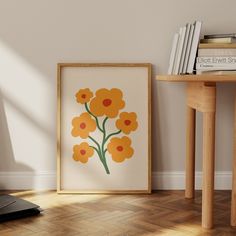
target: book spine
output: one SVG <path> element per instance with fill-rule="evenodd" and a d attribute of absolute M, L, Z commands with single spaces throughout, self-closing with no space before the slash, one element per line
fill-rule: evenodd
<path fill-rule="evenodd" d="M 208 65 L 212 64 L 213 65 L 220 66 L 218 65 L 223 66 L 225 66 L 236 65 L 236 56 L 223 56 L 221 57 L 214 56 L 210 57 L 198 57 L 196 58 L 196 62 L 197 64 Z"/>
<path fill-rule="evenodd" d="M 198 48 L 203 49 L 232 49 L 236 48 L 236 43 L 200 43 L 198 46 Z"/>
<path fill-rule="evenodd" d="M 169 75 L 173 74 L 174 64 L 175 59 L 176 55 L 177 47 L 179 38 L 179 34 L 177 32 L 174 36 L 172 44 L 172 48 L 170 58 L 168 72 Z"/>
<path fill-rule="evenodd" d="M 182 51 L 181 59 L 180 64 L 179 72 L 180 74 L 185 72 L 183 70 L 184 68 L 184 61 L 186 56 L 187 44 L 189 37 L 190 28 L 190 24 L 188 23 L 186 26 L 186 30 L 184 40 Z"/>
<path fill-rule="evenodd" d="M 203 24 L 199 21 L 196 21 L 195 23 L 193 39 L 191 47 L 189 60 L 187 69 L 187 73 L 193 73 L 195 59 L 197 51 L 200 36 L 201 24 Z"/>
<path fill-rule="evenodd" d="M 182 51 L 184 40 L 185 33 L 186 29 L 186 27 L 182 27 L 180 28 L 179 37 L 178 47 L 177 51 L 175 63 L 173 75 L 174 74 L 176 75 L 179 74 L 180 63 Z"/>
<path fill-rule="evenodd" d="M 236 33 L 230 33 L 226 34 L 216 34 L 208 35 L 204 35 L 204 39 L 219 38 L 233 37 L 234 39 L 236 37 Z"/>
<path fill-rule="evenodd" d="M 191 46 L 192 42 L 193 36 L 194 27 L 192 23 L 190 26 L 190 28 L 189 37 L 187 45 L 186 53 L 184 63 L 183 69 L 183 73 L 186 74 L 187 72 L 187 68 L 189 59 Z"/>
<path fill-rule="evenodd" d="M 233 48 L 229 49 L 225 48 L 227 49 L 221 48 L 202 48 L 198 49 L 198 55 L 199 57 L 208 56 L 236 56 L 236 49 Z"/>
<path fill-rule="evenodd" d="M 210 39 L 203 39 L 199 42 L 204 43 L 231 43 L 235 42 L 235 38 L 212 38 Z"/>
<path fill-rule="evenodd" d="M 196 63 L 196 70 L 206 69 L 217 70 L 236 70 L 236 64 L 232 65 L 218 64 L 204 64 Z"/>
<path fill-rule="evenodd" d="M 198 75 L 202 74 L 209 75 L 207 74 L 216 75 L 236 75 L 236 70 L 197 70 L 196 73 Z"/>

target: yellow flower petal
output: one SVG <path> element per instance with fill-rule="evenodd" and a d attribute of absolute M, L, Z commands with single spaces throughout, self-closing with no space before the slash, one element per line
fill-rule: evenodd
<path fill-rule="evenodd" d="M 122 91 L 116 88 L 114 88 L 110 90 L 103 88 L 98 90 L 97 89 L 96 96 L 91 100 L 90 105 L 90 109 L 92 113 L 96 116 L 102 116 L 104 115 L 110 118 L 113 118 L 117 116 L 119 112 L 119 110 L 124 108 L 125 104 L 125 103 L 122 99 L 123 96 Z"/>
<path fill-rule="evenodd" d="M 84 142 L 83 142 L 79 145 L 74 145 L 73 150 L 73 159 L 76 161 L 80 161 L 82 163 L 86 163 L 88 162 L 88 158 L 89 158 L 93 156 L 94 152 L 93 148 L 88 145 L 88 143 Z"/>
<path fill-rule="evenodd" d="M 122 112 L 119 117 L 120 117 L 116 122 L 116 127 L 123 132 L 123 133 L 128 134 L 132 131 L 135 131 L 137 128 L 138 127 L 137 116 L 135 112 L 129 112 L 131 113 L 126 112 Z"/>
<path fill-rule="evenodd" d="M 107 147 L 108 152 L 111 154 L 113 161 L 118 162 L 123 162 L 124 160 L 132 157 L 134 152 L 133 148 L 129 145 L 131 145 L 131 140 L 126 136 L 125 136 L 121 138 L 116 137 L 112 138 L 108 144 Z"/>
<path fill-rule="evenodd" d="M 96 123 L 94 119 L 92 119 L 91 115 L 86 112 L 84 113 L 83 113 L 78 117 L 73 118 L 72 121 L 72 125 L 73 127 L 71 132 L 72 136 L 77 137 L 79 136 L 80 137 L 84 139 L 88 137 L 90 132 L 91 132 L 95 131 L 96 127 Z"/>
<path fill-rule="evenodd" d="M 92 90 L 91 92 L 89 88 L 84 88 L 86 89 L 81 89 L 77 92 L 75 96 L 76 96 L 77 102 L 83 104 L 88 103 L 93 96 Z"/>

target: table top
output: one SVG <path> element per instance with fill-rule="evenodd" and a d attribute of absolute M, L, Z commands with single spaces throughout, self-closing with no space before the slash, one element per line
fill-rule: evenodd
<path fill-rule="evenodd" d="M 234 75 L 158 75 L 156 76 L 156 80 L 160 81 L 177 82 L 236 82 L 236 74 Z"/>

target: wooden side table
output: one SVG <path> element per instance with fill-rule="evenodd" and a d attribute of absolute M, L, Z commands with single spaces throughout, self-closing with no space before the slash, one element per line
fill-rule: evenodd
<path fill-rule="evenodd" d="M 203 168 L 202 197 L 202 227 L 208 229 L 213 228 L 213 208 L 214 186 L 215 146 L 215 129 L 216 95 L 216 86 L 218 82 L 236 82 L 236 75 L 167 75 L 169 76 L 159 75 L 155 78 L 160 81 L 179 82 L 187 82 L 187 88 L 186 94 L 187 102 L 187 118 L 186 141 L 186 181 L 185 198 L 194 198 L 195 182 L 195 137 L 196 115 L 196 111 L 199 111 L 203 113 Z M 231 212 L 231 225 L 236 227 L 236 101 L 235 104 L 235 125 L 234 152 L 233 175 L 232 195 Z"/>

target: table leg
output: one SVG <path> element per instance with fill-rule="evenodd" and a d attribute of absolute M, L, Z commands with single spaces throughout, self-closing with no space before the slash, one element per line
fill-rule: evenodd
<path fill-rule="evenodd" d="M 233 162 L 232 179 L 232 192 L 231 209 L 231 226 L 236 226 L 236 100 L 235 98 L 234 118 L 234 151 Z"/>
<path fill-rule="evenodd" d="M 185 197 L 188 198 L 194 198 L 195 182 L 195 136 L 196 116 L 196 110 L 188 106 L 187 107 L 187 120 L 186 139 L 186 178 L 185 182 L 186 184 Z"/>
<path fill-rule="evenodd" d="M 215 112 L 204 112 L 203 115 L 203 175 L 202 198 L 202 227 L 205 228 L 209 229 L 213 227 L 213 209 L 214 179 L 215 149 Z"/>

